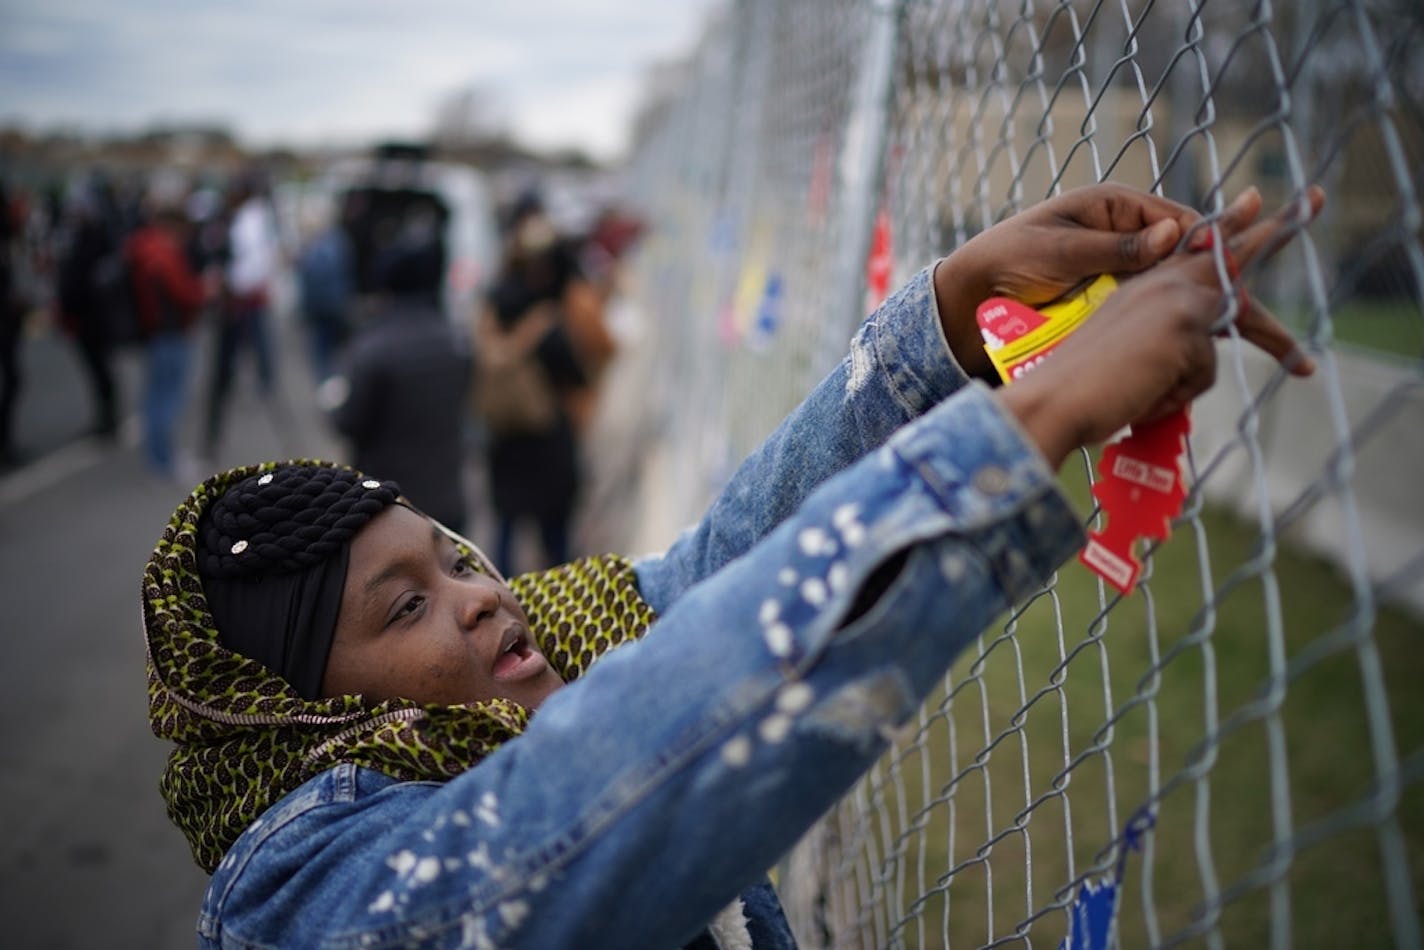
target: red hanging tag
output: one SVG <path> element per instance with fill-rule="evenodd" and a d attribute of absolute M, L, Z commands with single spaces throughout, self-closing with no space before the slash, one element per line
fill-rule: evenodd
<path fill-rule="evenodd" d="M 1179 514 L 1186 495 L 1182 477 L 1181 461 L 1190 427 L 1190 417 L 1184 409 L 1151 423 L 1134 425 L 1129 435 L 1105 448 L 1098 466 L 1100 478 L 1091 491 L 1100 503 L 1107 523 L 1103 530 L 1090 532 L 1088 541 L 1078 558 L 1125 595 L 1134 589 L 1142 568 L 1133 547 L 1138 538 L 1168 539 L 1172 520 Z"/>

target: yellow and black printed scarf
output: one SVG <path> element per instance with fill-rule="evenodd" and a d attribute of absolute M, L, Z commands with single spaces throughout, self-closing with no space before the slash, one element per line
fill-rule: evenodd
<path fill-rule="evenodd" d="M 354 763 L 401 780 L 450 780 L 524 730 L 530 712 L 507 699 L 447 707 L 393 700 L 368 708 L 355 696 L 306 701 L 286 682 L 259 663 L 229 651 L 220 644 L 196 568 L 195 538 L 198 521 L 206 506 L 235 483 L 286 463 L 273 462 L 233 469 L 207 479 L 177 508 L 144 569 L 143 596 L 150 723 L 155 735 L 175 743 L 159 785 L 171 819 L 186 835 L 197 863 L 211 873 L 240 834 L 271 805 L 309 779 L 342 762 Z M 608 650 L 643 635 L 655 615 L 638 593 L 632 564 L 620 556 L 587 557 L 554 569 L 517 576 L 508 582 L 527 614 L 541 650 L 567 683 Z"/>

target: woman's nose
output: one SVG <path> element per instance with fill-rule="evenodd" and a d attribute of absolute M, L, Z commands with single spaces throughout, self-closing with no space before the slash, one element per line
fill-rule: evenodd
<path fill-rule="evenodd" d="M 461 623 L 468 628 L 472 628 L 497 611 L 500 605 L 500 595 L 498 589 L 492 584 L 476 581 L 462 584 L 458 593 L 460 617 Z"/>

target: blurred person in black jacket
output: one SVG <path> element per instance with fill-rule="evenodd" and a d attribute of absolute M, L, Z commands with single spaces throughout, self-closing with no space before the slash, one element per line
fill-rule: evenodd
<path fill-rule="evenodd" d="M 79 186 L 69 197 L 65 208 L 62 246 L 57 272 L 56 298 L 61 326 L 74 338 L 92 393 L 94 405 L 93 433 L 109 440 L 116 435 L 119 418 L 118 391 L 112 360 L 120 328 L 114 321 L 126 303 L 119 296 L 128 294 L 127 281 L 119 266 L 122 238 L 112 197 L 102 179 L 96 178 Z"/>
<path fill-rule="evenodd" d="M 13 423 L 20 388 L 19 341 L 25 308 L 16 287 L 15 270 L 20 212 L 18 203 L 12 204 L 4 180 L 0 178 L 0 471 L 19 462 L 19 456 L 14 443 Z"/>
<path fill-rule="evenodd" d="M 406 496 L 422 511 L 457 531 L 463 531 L 467 516 L 462 477 L 462 439 L 471 375 L 471 356 L 466 338 L 449 322 L 439 302 L 446 255 L 433 227 L 416 226 L 382 252 L 377 264 L 377 282 L 385 300 L 373 320 L 352 339 L 345 360 L 346 372 L 327 385 L 334 425 L 350 442 L 354 466 L 363 471 L 378 471 L 399 482 Z"/>

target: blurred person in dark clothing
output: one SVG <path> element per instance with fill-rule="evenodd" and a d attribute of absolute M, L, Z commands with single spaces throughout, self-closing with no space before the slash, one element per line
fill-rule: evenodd
<path fill-rule="evenodd" d="M 252 350 L 261 391 L 270 400 L 276 397 L 275 363 L 268 324 L 271 296 L 281 253 L 275 218 L 264 183 L 256 173 L 250 173 L 238 181 L 231 194 L 224 293 L 219 307 L 220 319 L 214 354 L 214 366 L 209 388 L 203 455 L 210 459 L 216 456 L 239 353 L 244 349 Z"/>
<path fill-rule="evenodd" d="M 19 359 L 20 332 L 24 311 L 16 285 L 15 271 L 16 239 L 19 232 L 19 207 L 12 203 L 5 182 L 0 178 L 0 470 L 18 462 L 18 452 L 14 444 L 13 422 L 21 381 Z"/>
<path fill-rule="evenodd" d="M 362 470 L 386 472 L 399 479 L 407 496 L 425 513 L 456 530 L 463 530 L 467 515 L 463 484 L 462 436 L 471 378 L 471 358 L 467 340 L 447 318 L 439 303 L 445 255 L 434 230 L 417 228 L 388 247 L 377 260 L 377 285 L 384 299 L 372 322 L 353 339 L 346 357 L 346 373 L 332 388 L 342 392 L 331 413 L 335 427 L 350 440 L 354 465 Z"/>
<path fill-rule="evenodd" d="M 588 387 L 590 380 L 569 328 L 563 299 L 577 273 L 576 262 L 535 199 L 525 198 L 511 217 L 504 263 L 490 290 L 476 332 L 476 350 L 482 360 L 476 372 L 493 373 L 493 364 L 484 359 L 497 351 L 513 349 L 533 361 L 551 407 L 544 419 L 507 420 L 487 403 L 480 407 L 487 431 L 487 465 L 493 506 L 497 521 L 495 557 L 500 570 L 513 573 L 566 562 L 570 557 L 570 531 L 580 485 L 577 430 L 570 408 L 574 394 Z M 515 565 L 515 532 L 527 521 L 536 524 L 543 555 L 537 564 Z M 525 404 L 536 402 L 526 396 L 520 400 Z"/>
<path fill-rule="evenodd" d="M 308 224 L 311 233 L 298 258 L 297 271 L 300 289 L 302 314 L 308 333 L 313 371 L 319 383 L 334 374 L 337 357 L 350 335 L 350 311 L 355 291 L 355 262 L 351 242 L 340 222 L 316 217 Z"/>
<path fill-rule="evenodd" d="M 116 436 L 119 419 L 118 392 L 112 361 L 121 328 L 114 322 L 127 303 L 119 297 L 128 294 L 127 280 L 118 265 L 122 247 L 116 214 L 109 213 L 112 202 L 106 200 L 100 180 L 83 183 L 70 197 L 66 205 L 64 235 L 58 263 L 56 297 L 60 323 L 75 341 L 92 392 L 94 404 L 93 433 L 109 440 Z"/>
<path fill-rule="evenodd" d="M 187 377 L 191 360 L 191 333 L 203 305 L 215 287 L 206 287 L 193 268 L 187 255 L 188 221 L 175 205 L 164 203 L 154 208 L 149 222 L 128 238 L 125 247 L 137 317 L 145 339 L 147 375 L 144 399 L 144 434 L 147 460 L 157 475 L 175 478 L 174 430 L 186 400 Z"/>

